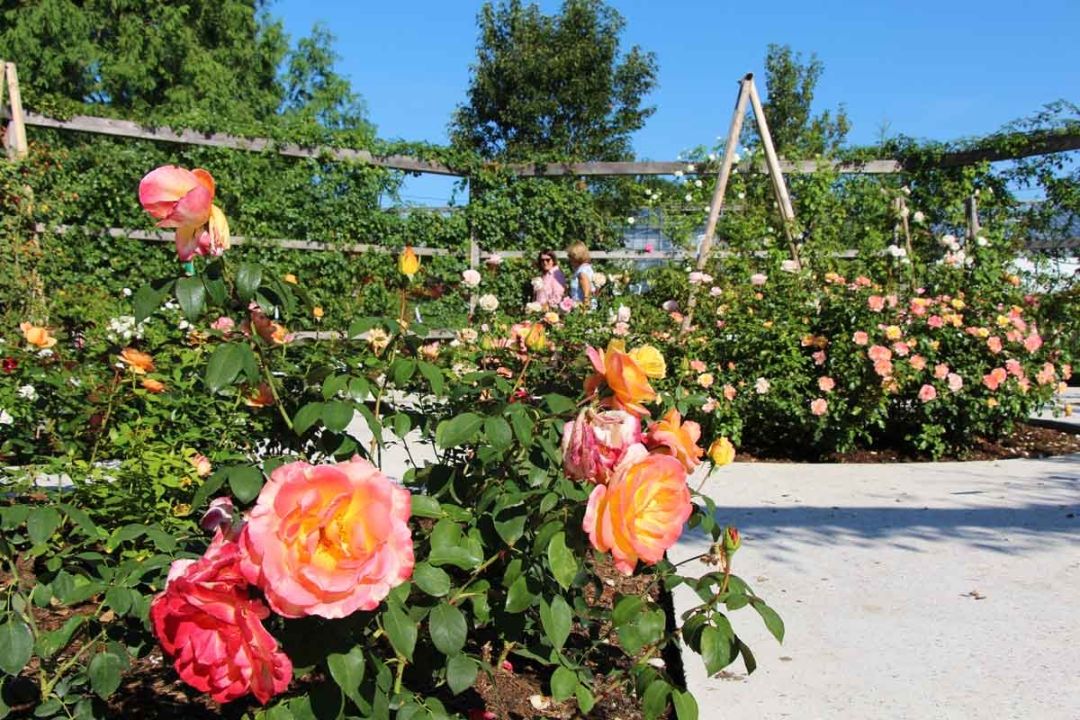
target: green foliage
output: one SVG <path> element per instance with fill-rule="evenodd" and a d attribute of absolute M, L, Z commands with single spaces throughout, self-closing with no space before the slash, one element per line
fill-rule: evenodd
<path fill-rule="evenodd" d="M 657 68 L 654 55 L 634 46 L 624 56 L 620 52 L 620 36 L 625 22 L 615 9 L 598 0 L 566 0 L 557 16 L 545 16 L 537 5 L 511 0 L 495 5 L 486 2 L 479 14 L 478 59 L 473 71 L 467 103 L 458 109 L 453 125 L 454 144 L 474 150 L 483 156 L 509 160 L 621 160 L 632 156 L 630 136 L 641 127 L 654 109 L 641 104 L 656 83 Z"/>

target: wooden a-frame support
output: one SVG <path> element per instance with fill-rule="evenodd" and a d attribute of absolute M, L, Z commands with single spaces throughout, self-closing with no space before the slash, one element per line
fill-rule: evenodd
<path fill-rule="evenodd" d="M 798 248 L 795 237 L 795 218 L 794 211 L 752 74 L 748 73 L 739 82 L 740 87 L 715 186 L 704 236 L 699 247 L 696 266 L 697 270 L 703 270 L 707 263 L 714 239 L 717 222 L 723 208 L 727 188 L 735 161 L 735 154 L 748 104 L 752 107 L 757 128 L 766 157 L 766 166 L 781 217 L 782 226 L 792 259 L 797 267 L 801 267 Z M 696 303 L 696 294 L 691 292 L 682 327 L 683 333 L 689 329 Z"/>
<path fill-rule="evenodd" d="M 28 149 L 25 126 L 25 118 L 21 99 L 16 68 L 14 63 L 0 60 L 0 115 L 8 117 L 6 129 L 3 136 L 5 149 L 9 159 L 20 159 L 26 157 Z M 5 106 L 5 83 L 7 90 L 9 101 Z"/>

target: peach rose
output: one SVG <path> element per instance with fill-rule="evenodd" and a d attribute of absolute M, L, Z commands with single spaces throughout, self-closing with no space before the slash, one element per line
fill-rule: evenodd
<path fill-rule="evenodd" d="M 831 392 L 835 387 L 835 382 L 833 378 L 827 376 L 823 376 L 818 379 L 818 383 L 819 389 L 823 392 Z"/>
<path fill-rule="evenodd" d="M 923 384 L 918 393 L 918 398 L 921 402 L 926 403 L 936 399 L 937 393 L 935 387 L 929 384 Z"/>
<path fill-rule="evenodd" d="M 682 422 L 680 414 L 674 407 L 661 420 L 651 424 L 645 436 L 645 444 L 652 451 L 673 456 L 682 464 L 688 473 L 692 472 L 701 461 L 704 451 L 697 443 L 701 435 L 700 425 L 692 421 Z"/>
<path fill-rule="evenodd" d="M 640 420 L 630 413 L 619 410 L 600 412 L 587 408 L 581 411 L 575 420 L 569 421 L 564 425 L 562 440 L 563 468 L 568 477 L 602 484 L 607 482 L 627 450 L 634 444 L 640 442 L 642 437 Z"/>
<path fill-rule="evenodd" d="M 153 394 L 159 394 L 165 391 L 166 387 L 165 384 L 160 381 L 150 378 L 143 378 L 140 384 L 144 389 Z"/>
<path fill-rule="evenodd" d="M 57 344 L 57 339 L 51 336 L 47 328 L 34 325 L 28 322 L 24 322 L 20 324 L 20 328 L 27 343 L 41 349 L 50 348 Z"/>
<path fill-rule="evenodd" d="M 245 554 L 240 565 L 247 580 L 262 589 L 272 610 L 288 618 L 315 615 L 327 618 L 343 618 L 358 610 L 374 610 L 391 589 L 411 577 L 414 564 L 413 544 L 408 523 L 411 509 L 410 492 L 392 482 L 367 461 L 355 456 L 350 462 L 313 466 L 301 461 L 279 466 L 262 490 L 239 540 Z"/>
<path fill-rule="evenodd" d="M 148 354 L 129 347 L 122 350 L 119 357 L 126 364 L 137 374 L 145 374 L 148 372 L 152 372 L 155 368 L 152 357 Z"/>
<path fill-rule="evenodd" d="M 588 378 L 585 383 L 585 393 L 590 396 L 595 393 L 602 383 L 606 383 L 615 396 L 606 401 L 617 409 L 625 410 L 639 417 L 650 414 L 642 403 L 651 402 L 656 398 L 656 394 L 648 381 L 647 375 L 628 354 L 619 349 L 613 342 L 603 351 L 587 346 L 587 354 L 597 372 Z"/>
<path fill-rule="evenodd" d="M 827 413 L 828 407 L 827 401 L 823 398 L 818 398 L 811 401 L 810 405 L 811 413 L 816 416 L 821 416 Z"/>
<path fill-rule="evenodd" d="M 852 339 L 855 344 L 860 346 L 864 346 L 868 343 L 869 339 L 868 334 L 864 331 L 854 331 Z"/>
<path fill-rule="evenodd" d="M 691 497 L 686 481 L 686 471 L 679 461 L 667 455 L 650 454 L 641 446 L 636 446 L 626 457 L 615 477 L 608 485 L 597 485 L 590 496 L 582 526 L 588 534 L 593 547 L 602 552 L 611 552 L 616 569 L 626 575 L 632 574 L 638 561 L 654 565 L 678 539 L 692 511 Z"/>
<path fill-rule="evenodd" d="M 227 540 L 224 533 L 220 532 L 200 560 L 178 560 L 173 563 L 165 590 L 154 599 L 149 610 L 154 633 L 166 654 L 173 656 L 175 668 L 182 680 L 222 704 L 252 693 L 263 705 L 272 697 L 286 690 L 292 678 L 292 663 L 261 623 L 270 615 L 262 601 L 250 598 L 247 584 L 240 570 L 240 553 L 237 544 Z"/>

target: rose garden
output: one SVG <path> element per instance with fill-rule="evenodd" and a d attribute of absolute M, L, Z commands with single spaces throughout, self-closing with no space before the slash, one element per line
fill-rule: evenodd
<path fill-rule="evenodd" d="M 0 482 L 0 717 L 195 717 L 298 718 L 721 717 L 711 703 L 702 701 L 691 663 L 709 679 L 756 671 L 755 653 L 800 630 L 783 619 L 793 596 L 753 580 L 770 574 L 769 556 L 738 551 L 756 541 L 730 516 L 728 497 L 705 492 L 745 462 L 767 477 L 770 463 L 908 462 L 903 468 L 1080 452 L 1072 434 L 1028 424 L 1033 415 L 1072 415 L 1066 397 L 1078 346 L 1074 281 L 1027 245 L 1077 204 L 1069 154 L 1042 148 L 1047 137 L 1075 138 L 1075 122 L 1047 112 L 1029 126 L 954 149 L 911 144 L 833 153 L 779 176 L 770 171 L 771 138 L 747 131 L 654 172 L 547 172 L 540 156 L 514 166 L 463 149 L 378 143 L 360 130 L 333 131 L 306 117 L 273 127 L 194 114 L 183 122 L 205 134 L 182 142 L 70 132 L 85 107 L 41 105 L 63 121 L 30 128 L 28 150 L 0 164 Z M 469 202 L 448 212 L 389 212 L 379 201 L 400 183 L 400 172 L 435 167 L 464 177 Z M 584 240 L 596 256 L 585 302 L 535 302 L 536 256 Z M 952 161 L 998 143 L 1025 161 L 1007 170 L 983 160 Z M 626 249 L 627 239 L 658 220 L 665 248 Z M 1015 199 L 1023 183 L 1041 185 L 1049 199 L 1036 209 Z M 255 151 L 204 138 L 273 137 Z M 894 172 L 865 172 L 878 159 L 896 163 Z M 52 97 L 31 83 L 23 103 Z M 293 145 L 312 149 L 303 158 L 276 151 Z M 370 148 L 367 161 L 334 153 Z M 795 212 L 786 217 L 778 176 Z"/>

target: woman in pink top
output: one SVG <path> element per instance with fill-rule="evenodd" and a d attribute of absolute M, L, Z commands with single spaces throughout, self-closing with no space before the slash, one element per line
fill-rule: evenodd
<path fill-rule="evenodd" d="M 565 293 L 567 285 L 567 279 L 556 263 L 554 252 L 550 251 L 541 251 L 538 256 L 537 262 L 541 275 L 534 280 L 534 301 L 547 308 L 557 308 Z"/>

